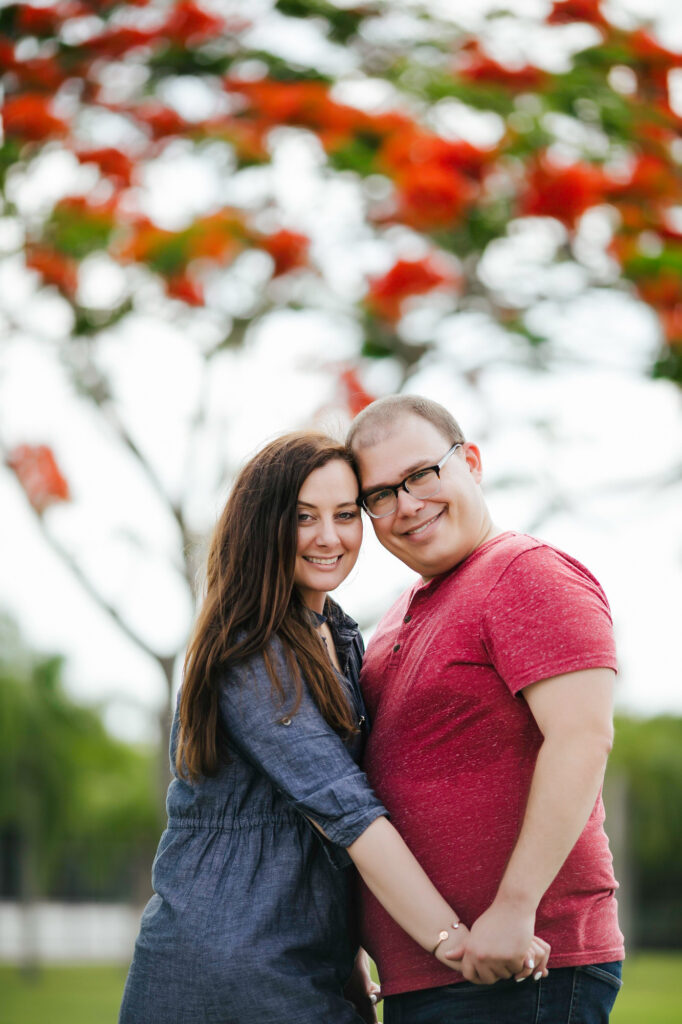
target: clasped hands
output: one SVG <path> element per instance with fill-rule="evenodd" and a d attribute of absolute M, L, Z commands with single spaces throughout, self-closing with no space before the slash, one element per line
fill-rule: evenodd
<path fill-rule="evenodd" d="M 449 929 L 449 938 L 438 947 L 435 957 L 446 966 L 461 973 L 465 979 L 475 984 L 486 985 L 513 977 L 519 982 L 531 976 L 536 979 L 547 976 L 547 964 L 551 950 L 549 944 L 533 933 L 534 915 L 521 915 L 509 907 L 492 904 L 474 923 L 470 931 L 462 922 L 457 929 Z"/>

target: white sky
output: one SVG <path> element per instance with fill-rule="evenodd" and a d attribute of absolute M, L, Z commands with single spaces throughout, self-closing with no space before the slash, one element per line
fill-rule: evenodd
<path fill-rule="evenodd" d="M 438 317 L 437 348 L 408 388 L 448 404 L 470 437 L 482 444 L 491 509 L 499 526 L 524 530 L 535 521 L 539 509 L 549 509 L 533 532 L 583 560 L 604 585 L 613 609 L 622 668 L 618 692 L 619 706 L 643 714 L 682 710 L 682 654 L 678 637 L 682 590 L 682 480 L 665 487 L 661 482 L 682 465 L 682 412 L 678 387 L 642 376 L 657 346 L 653 315 L 627 296 L 598 290 L 582 296 L 579 271 L 542 269 L 542 252 L 553 241 L 535 227 L 530 237 L 523 230 L 491 264 L 490 273 L 512 290 L 541 284 L 545 298 L 535 315 L 553 339 L 551 372 L 530 371 L 524 358 L 476 315 Z M 345 425 L 331 368 L 357 351 L 357 328 L 332 311 L 282 314 L 253 335 L 244 349 L 228 351 L 216 366 L 208 396 L 209 423 L 198 452 L 186 451 L 186 427 L 201 392 L 195 336 L 212 329 L 206 320 L 197 330 L 179 308 L 175 322 L 143 317 L 107 341 L 102 352 L 124 417 L 170 491 L 191 489 L 193 518 L 208 528 L 217 509 L 212 494 L 216 464 L 224 477 L 272 434 L 313 421 L 341 432 Z M 113 443 L 110 430 L 72 392 L 59 363 L 56 340 L 63 332 L 65 310 L 57 297 L 36 294 L 32 281 L 11 262 L 0 269 L 0 288 L 26 329 L 23 337 L 0 352 L 0 435 L 8 446 L 21 441 L 52 444 L 72 486 L 75 501 L 49 513 L 50 528 L 111 600 L 156 648 L 170 652 L 192 617 L 186 591 L 171 563 L 177 559 L 177 534 L 150 487 Z M 154 715 L 163 700 L 163 682 L 154 663 L 137 650 L 87 597 L 43 541 L 12 474 L 0 470 L 0 605 L 17 618 L 29 642 L 44 650 L 65 652 L 67 687 L 77 698 L 104 704 L 109 727 L 131 739 L 152 735 Z M 253 181 L 252 188 L 274 187 L 281 208 L 319 243 L 320 260 L 333 264 L 339 291 L 354 294 L 362 270 L 386 258 L 369 241 L 361 251 L 362 268 L 344 258 L 350 239 L 359 229 L 352 185 L 319 180 L 317 156 L 306 143 L 286 138 L 278 151 L 275 181 Z M 365 546 L 357 569 L 337 594 L 349 613 L 371 624 L 413 575 L 378 546 L 367 525 Z M 178 211 L 188 196 L 225 187 L 221 176 L 188 163 L 180 176 L 176 166 L 152 183 L 157 203 Z M 73 173 L 73 166 L 49 166 L 32 181 L 26 203 L 39 205 Z M 661 13 L 660 32 L 666 44 L 682 46 L 682 16 L 675 3 L 639 4 Z M 230 279 L 230 301 L 247 303 L 261 268 L 251 261 Z M 396 377 L 389 362 L 367 366 L 364 381 L 378 395 L 393 389 Z M 411 315 L 413 336 L 428 335 L 435 321 L 427 306 Z M 0 220 L 0 244 L 11 245 L 12 226 Z M 532 14 L 546 4 L 521 0 L 514 7 Z M 108 289 L 117 285 L 106 269 L 94 267 Z M 513 486 L 499 486 L 504 477 L 521 478 Z"/>

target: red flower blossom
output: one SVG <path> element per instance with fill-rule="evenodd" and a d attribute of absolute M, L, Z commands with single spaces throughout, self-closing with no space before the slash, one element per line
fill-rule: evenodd
<path fill-rule="evenodd" d="M 608 194 L 617 197 L 621 196 L 630 201 L 642 200 L 659 202 L 663 201 L 678 202 L 682 189 L 682 173 L 669 161 L 653 154 L 643 153 L 636 158 L 629 180 L 622 184 L 609 185 Z"/>
<path fill-rule="evenodd" d="M 204 259 L 223 264 L 230 263 L 250 238 L 242 214 L 238 211 L 228 208 L 196 221 L 183 231 L 172 232 L 159 228 L 144 216 L 129 224 L 128 237 L 116 244 L 115 255 L 122 263 L 131 261 L 145 263 L 168 279 L 183 277 L 190 262 L 197 259 Z"/>
<path fill-rule="evenodd" d="M 682 304 L 677 303 L 675 306 L 658 311 L 665 339 L 669 344 L 678 346 L 682 345 Z"/>
<path fill-rule="evenodd" d="M 608 23 L 601 10 L 601 0 L 555 0 L 551 11 L 547 18 L 548 24 L 562 24 L 574 22 L 586 22 L 599 27 L 608 27 Z"/>
<path fill-rule="evenodd" d="M 128 186 L 131 182 L 131 178 L 135 165 L 129 157 L 119 149 L 111 147 L 81 150 L 75 153 L 80 163 L 96 163 L 103 175 L 112 179 L 118 184 Z"/>
<path fill-rule="evenodd" d="M 69 296 L 73 295 L 77 286 L 77 271 L 76 264 L 64 255 L 46 247 L 32 246 L 26 250 L 25 257 L 26 266 L 30 269 L 37 271 L 46 283 L 55 285 L 62 291 Z"/>
<path fill-rule="evenodd" d="M 154 139 L 160 139 L 172 135 L 182 134 L 189 126 L 188 122 L 174 110 L 156 101 L 152 100 L 140 104 L 131 111 L 137 120 L 149 128 Z"/>
<path fill-rule="evenodd" d="M 669 50 L 665 47 L 650 33 L 644 29 L 640 28 L 629 34 L 629 48 L 634 58 L 651 67 L 657 66 L 665 70 L 682 66 L 682 53 Z"/>
<path fill-rule="evenodd" d="M 231 262 L 244 245 L 249 235 L 242 212 L 230 208 L 226 208 L 196 221 L 183 233 L 187 240 L 187 251 L 190 259 L 203 258 L 224 264 Z"/>
<path fill-rule="evenodd" d="M 14 61 L 13 66 L 14 73 L 22 86 L 52 91 L 56 91 L 69 76 L 69 72 L 62 68 L 55 57 L 37 57 L 26 61 Z"/>
<path fill-rule="evenodd" d="M 274 275 L 277 276 L 288 273 L 289 271 L 303 267 L 307 264 L 310 240 L 304 235 L 284 229 L 272 234 L 265 236 L 261 243 L 264 250 L 269 253 L 275 264 Z"/>
<path fill-rule="evenodd" d="M 454 170 L 448 170 L 436 164 L 424 164 L 409 168 L 398 178 L 397 218 L 417 230 L 426 231 L 448 227 L 460 220 L 477 195 L 477 188 L 471 180 Z"/>
<path fill-rule="evenodd" d="M 328 85 L 315 81 L 281 82 L 268 79 L 248 81 L 229 78 L 224 82 L 227 90 L 241 94 L 247 103 L 245 113 L 261 121 L 265 130 L 276 125 L 287 124 L 306 127 L 316 132 L 327 149 L 338 148 L 351 138 L 359 128 L 371 126 L 371 119 L 361 111 L 338 103 L 330 98 Z"/>
<path fill-rule="evenodd" d="M 166 288 L 167 294 L 173 298 L 179 299 L 192 306 L 204 306 L 204 296 L 203 291 L 199 283 L 186 274 L 180 274 L 169 278 L 166 282 Z"/>
<path fill-rule="evenodd" d="M 442 269 L 435 265 L 431 259 L 425 258 L 418 260 L 398 260 L 390 270 L 382 276 L 371 280 L 365 302 L 372 313 L 392 322 L 397 321 L 400 317 L 403 302 L 411 296 L 425 294 L 442 286 L 456 288 L 460 281 L 453 272 Z"/>
<path fill-rule="evenodd" d="M 436 165 L 448 171 L 461 172 L 477 181 L 481 180 L 486 169 L 497 155 L 495 149 L 481 149 L 464 140 L 448 140 L 414 126 L 405 127 L 400 131 L 394 132 L 387 136 L 379 151 L 379 162 L 392 176 L 416 165 Z"/>
<path fill-rule="evenodd" d="M 19 35 L 30 35 L 52 37 L 57 35 L 64 20 L 86 12 L 80 3 L 67 1 L 40 8 L 29 4 L 19 4 L 16 9 L 15 22 L 16 29 Z"/>
<path fill-rule="evenodd" d="M 38 272 L 46 284 L 55 285 L 69 300 L 74 297 L 78 284 L 78 276 L 77 263 L 70 258 L 50 248 L 32 245 L 26 249 L 25 260 L 27 267 Z"/>
<path fill-rule="evenodd" d="M 52 450 L 46 446 L 19 445 L 10 452 L 6 461 L 17 477 L 30 503 L 38 513 L 42 514 L 49 505 L 64 501 L 68 501 L 70 497 L 68 483 L 61 473 Z"/>
<path fill-rule="evenodd" d="M 350 367 L 341 369 L 339 376 L 339 381 L 344 395 L 345 403 L 350 414 L 353 418 L 374 401 L 375 397 L 366 391 L 360 381 L 356 370 Z"/>
<path fill-rule="evenodd" d="M 236 118 L 225 117 L 201 123 L 201 135 L 220 138 L 230 143 L 233 147 L 239 159 L 248 163 L 265 161 L 270 157 L 264 140 L 265 129 L 261 126 Z"/>
<path fill-rule="evenodd" d="M 455 68 L 456 75 L 469 81 L 498 86 L 508 90 L 517 91 L 535 90 L 543 87 L 549 78 L 547 72 L 527 64 L 517 68 L 502 65 L 483 52 L 475 41 L 464 46 L 459 52 Z"/>
<path fill-rule="evenodd" d="M 111 26 L 99 35 L 89 38 L 86 47 L 99 57 L 120 58 L 133 50 L 162 42 L 163 38 L 160 29 L 146 30 L 125 26 Z"/>
<path fill-rule="evenodd" d="M 173 233 L 160 228 L 147 218 L 142 216 L 128 225 L 127 237 L 116 242 L 113 248 L 114 257 L 124 263 L 130 262 L 155 263 L 164 249 L 170 245 L 177 236 Z M 176 265 L 186 266 L 187 254 L 177 254 Z"/>
<path fill-rule="evenodd" d="M 528 216 L 547 216 L 556 218 L 570 228 L 574 227 L 577 220 L 587 209 L 603 201 L 606 185 L 605 177 L 601 170 L 589 164 L 577 163 L 566 166 L 555 163 L 545 154 L 529 171 L 526 190 L 521 202 L 521 214 Z"/>
<path fill-rule="evenodd" d="M 0 67 L 6 72 L 14 69 L 15 65 L 15 53 L 14 46 L 8 39 L 0 37 Z"/>
<path fill-rule="evenodd" d="M 679 274 L 670 270 L 664 270 L 659 272 L 636 278 L 635 285 L 639 296 L 646 302 L 656 308 L 665 307 L 672 307 L 678 305 L 682 299 L 682 288 Z"/>
<path fill-rule="evenodd" d="M 35 93 L 25 93 L 7 98 L 2 111 L 5 133 L 9 136 L 14 136 L 33 141 L 42 141 L 50 138 L 64 136 L 67 132 L 68 126 L 66 122 L 53 114 L 51 99 L 47 96 Z"/>
<path fill-rule="evenodd" d="M 651 217 L 637 201 L 619 201 L 613 203 L 619 214 L 622 228 L 626 233 L 639 232 L 652 228 Z"/>
<path fill-rule="evenodd" d="M 205 11 L 190 0 L 180 0 L 175 6 L 161 32 L 164 37 L 182 46 L 190 46 L 199 44 L 223 32 L 225 25 L 224 20 Z"/>

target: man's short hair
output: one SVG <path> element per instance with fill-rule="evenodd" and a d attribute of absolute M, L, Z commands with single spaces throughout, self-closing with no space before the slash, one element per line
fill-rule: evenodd
<path fill-rule="evenodd" d="M 445 407 L 434 401 L 418 395 L 401 394 L 388 396 L 374 401 L 361 412 L 352 422 L 347 439 L 347 445 L 354 450 L 370 447 L 391 434 L 397 420 L 406 415 L 416 415 L 428 421 L 452 444 L 465 442 L 465 437 L 458 423 Z"/>

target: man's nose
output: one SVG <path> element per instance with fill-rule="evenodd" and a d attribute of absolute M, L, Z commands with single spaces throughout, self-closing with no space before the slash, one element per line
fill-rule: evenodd
<path fill-rule="evenodd" d="M 409 492 L 404 488 L 399 488 L 397 495 L 397 514 L 404 516 L 412 515 L 416 511 L 423 507 L 425 500 L 414 495 Z"/>

